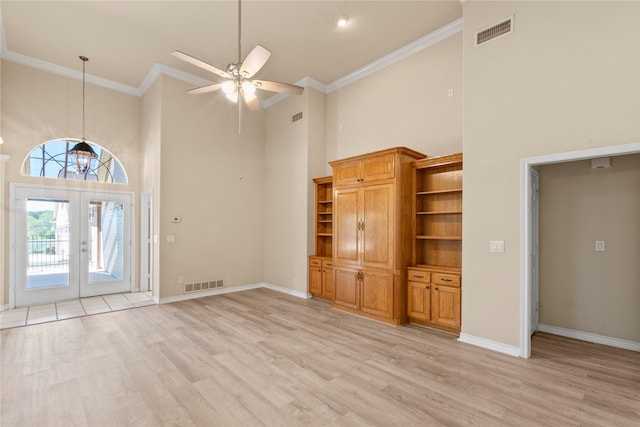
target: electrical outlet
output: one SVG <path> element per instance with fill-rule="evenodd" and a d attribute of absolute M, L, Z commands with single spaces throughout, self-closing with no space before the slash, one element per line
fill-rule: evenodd
<path fill-rule="evenodd" d="M 604 252 L 605 250 L 605 241 L 595 241 L 595 251 L 600 251 Z"/>
<path fill-rule="evenodd" d="M 183 284 L 184 282 L 184 277 L 182 276 L 178 276 L 178 284 Z"/>

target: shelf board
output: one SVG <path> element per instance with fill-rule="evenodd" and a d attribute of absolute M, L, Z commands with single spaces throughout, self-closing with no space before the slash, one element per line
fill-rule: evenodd
<path fill-rule="evenodd" d="M 318 215 L 332 215 L 332 212 L 318 212 Z"/>
<path fill-rule="evenodd" d="M 321 204 L 325 204 L 332 203 L 332 200 L 322 200 L 324 201 L 319 201 L 316 203 Z"/>
<path fill-rule="evenodd" d="M 452 240 L 454 241 L 458 240 L 462 240 L 462 236 L 441 236 L 421 235 L 416 235 L 416 240 Z"/>
<path fill-rule="evenodd" d="M 334 221 L 330 220 L 319 220 L 316 222 L 321 223 L 331 223 Z"/>
<path fill-rule="evenodd" d="M 442 194 L 451 193 L 462 192 L 462 189 L 447 189 L 445 190 L 425 191 L 417 192 L 416 195 L 425 195 Z"/>
<path fill-rule="evenodd" d="M 436 215 L 455 214 L 462 214 L 462 211 L 458 210 L 453 210 L 451 211 L 428 211 L 416 212 L 416 215 Z"/>
<path fill-rule="evenodd" d="M 332 233 L 317 233 L 317 236 L 320 237 L 331 237 L 332 235 Z"/>

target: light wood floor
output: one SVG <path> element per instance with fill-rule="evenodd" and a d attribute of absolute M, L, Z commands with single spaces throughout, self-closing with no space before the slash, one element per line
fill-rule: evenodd
<path fill-rule="evenodd" d="M 195 300 L 103 314 L 1 331 L 0 426 L 84 425 L 273 426 L 360 425 L 387 426 L 484 425 L 489 426 L 558 425 L 640 426 L 640 354 L 540 333 L 534 337 L 532 360 L 522 360 L 458 342 L 453 337 L 415 327 L 392 327 L 333 310 L 328 304 L 315 300 L 304 301 L 265 288 Z"/>

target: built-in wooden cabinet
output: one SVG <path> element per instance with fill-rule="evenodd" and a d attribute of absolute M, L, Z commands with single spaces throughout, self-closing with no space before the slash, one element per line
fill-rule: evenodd
<path fill-rule="evenodd" d="M 411 263 L 412 212 L 410 200 L 414 197 L 412 187 L 413 172 L 411 162 L 426 156 L 406 148 L 401 147 L 331 162 L 333 170 L 333 256 L 335 279 L 334 307 L 393 324 L 406 323 L 407 297 L 406 267 Z"/>
<path fill-rule="evenodd" d="M 407 309 L 410 320 L 415 323 L 456 333 L 460 331 L 461 321 L 462 227 L 462 153 L 414 161 L 413 232 L 412 268 L 408 268 L 408 280 Z"/>
<path fill-rule="evenodd" d="M 334 296 L 334 271 L 332 259 L 312 256 L 309 259 L 309 292 L 315 297 L 331 301 Z"/>
<path fill-rule="evenodd" d="M 392 264 L 393 243 L 391 239 L 392 235 L 394 195 L 394 184 L 382 184 L 380 185 L 371 185 L 355 188 L 337 189 L 335 193 L 335 236 L 336 244 L 335 261 L 341 263 L 356 264 L 368 267 L 391 268 Z"/>
<path fill-rule="evenodd" d="M 395 168 L 394 162 L 396 156 L 392 153 L 380 153 L 382 154 L 372 156 L 365 158 L 353 158 L 350 160 L 342 161 L 333 168 L 334 185 L 338 186 L 354 184 L 368 183 L 382 180 L 386 180 L 394 178 Z"/>
<path fill-rule="evenodd" d="M 314 178 L 315 188 L 315 255 L 309 257 L 309 292 L 315 297 L 328 300 L 332 300 L 334 291 L 334 274 L 332 257 L 333 255 L 333 177 Z"/>

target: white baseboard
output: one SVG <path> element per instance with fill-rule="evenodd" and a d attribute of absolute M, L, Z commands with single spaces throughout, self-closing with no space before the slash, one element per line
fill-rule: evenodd
<path fill-rule="evenodd" d="M 3 304 L 5 305 L 0 305 L 0 312 L 7 310 L 9 310 L 11 308 L 10 304 Z"/>
<path fill-rule="evenodd" d="M 512 356 L 517 357 L 521 356 L 520 348 L 495 341 L 483 338 L 461 333 L 459 336 L 458 341 L 470 344 L 488 349 L 494 351 L 506 354 Z"/>
<path fill-rule="evenodd" d="M 193 299 L 216 295 L 224 294 L 262 288 L 266 288 L 300 298 L 306 299 L 311 298 L 311 295 L 305 292 L 298 291 L 267 283 L 258 283 L 254 284 L 250 284 L 212 290 L 190 293 L 157 299 L 155 296 L 153 301 L 157 304 L 162 304 Z"/>
<path fill-rule="evenodd" d="M 640 343 L 632 341 L 617 338 L 609 337 L 581 331 L 573 330 L 555 326 L 543 324 L 539 324 L 537 330 L 543 332 L 584 341 L 630 350 L 640 352 Z"/>
<path fill-rule="evenodd" d="M 309 299 L 313 296 L 309 293 L 295 290 L 268 283 L 262 283 L 263 287 L 293 296 L 304 299 Z"/>

